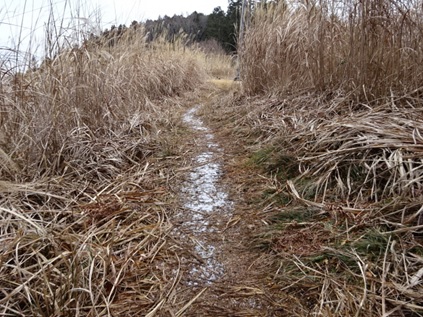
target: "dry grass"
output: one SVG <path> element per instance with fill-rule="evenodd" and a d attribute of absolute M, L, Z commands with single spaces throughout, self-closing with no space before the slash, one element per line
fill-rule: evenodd
<path fill-rule="evenodd" d="M 259 8 L 255 14 L 252 26 L 247 32 L 242 57 L 243 77 L 247 92 L 252 93 L 271 91 L 275 93 L 292 93 L 300 90 L 315 91 L 342 91 L 353 95 L 356 100 L 364 101 L 392 95 L 402 95 L 421 88 L 422 74 L 421 61 L 423 54 L 421 45 L 423 25 L 421 1 L 399 1 L 391 0 L 369 1 L 341 1 L 325 0 L 323 1 L 280 1 L 276 4 L 269 4 L 264 8 Z"/>
<path fill-rule="evenodd" d="M 298 316 L 312 314 L 328 316 L 380 316 L 393 311 L 392 316 L 419 316 L 423 309 L 421 298 L 421 261 L 423 252 L 421 236 L 422 225 L 421 172 L 422 168 L 420 140 L 418 134 L 423 128 L 419 119 L 415 119 L 416 109 L 387 110 L 387 105 L 377 109 L 368 107 L 356 112 L 346 111 L 344 103 L 315 96 L 302 96 L 284 99 L 258 97 L 245 98 L 234 92 L 233 96 L 225 98 L 208 110 L 208 115 L 215 118 L 220 130 L 235 137 L 237 142 L 227 148 L 239 153 L 241 143 L 247 151 L 240 156 L 250 155 L 249 161 L 241 161 L 239 168 L 249 167 L 247 178 L 254 178 L 251 173 L 262 175 L 267 172 L 268 186 L 256 188 L 258 180 L 239 185 L 248 195 L 251 206 L 261 211 L 261 218 L 270 225 L 256 238 L 256 244 L 274 260 L 273 271 L 263 270 L 263 276 L 271 275 L 288 297 L 295 298 L 295 305 L 288 305 L 283 309 L 287 314 Z M 250 171 L 251 165 L 260 168 L 255 172 Z"/>
<path fill-rule="evenodd" d="M 423 227 L 422 198 L 422 134 L 421 69 L 419 60 L 423 57 L 421 42 L 421 2 L 377 1 L 280 1 L 257 10 L 246 36 L 242 60 L 243 87 L 216 103 L 207 113 L 226 137 L 235 136 L 237 140 L 227 148 L 240 155 L 248 155 L 250 159 L 239 162 L 239 169 L 255 167 L 259 178 L 268 180 L 267 188 L 263 189 L 252 182 L 238 185 L 251 197 L 250 204 L 260 211 L 263 219 L 268 225 L 256 239 L 256 243 L 274 262 L 272 270 L 263 269 L 263 276 L 272 275 L 278 289 L 286 293 L 279 300 L 287 316 L 419 316 L 423 314 L 421 261 L 423 252 L 421 234 Z"/>
<path fill-rule="evenodd" d="M 72 204 L 73 207 L 56 209 L 44 207 L 36 208 L 31 200 L 43 195 L 49 195 L 50 201 L 57 198 L 41 191 L 42 184 L 38 183 L 36 189 L 30 186 L 23 188 L 15 187 L 15 192 L 2 199 L 1 216 L 1 231 L 2 240 L 0 278 L 2 291 L 0 297 L 2 316 L 50 316 L 131 315 L 142 314 L 151 310 L 162 301 L 166 301 L 166 292 L 171 290 L 174 276 L 165 280 L 163 263 L 174 259 L 174 255 L 169 253 L 169 246 L 165 238 L 171 227 L 167 217 L 168 207 L 162 199 L 168 195 L 162 190 L 141 190 L 135 186 L 131 192 L 128 184 L 125 192 L 122 187 L 106 191 L 90 203 L 84 204 Z M 24 203 L 28 209 L 20 207 Z"/>
<path fill-rule="evenodd" d="M 162 41 L 147 44 L 137 30 L 131 30 L 112 47 L 108 43 L 88 42 L 82 47 L 59 50 L 54 58 L 45 61 L 41 67 L 24 73 L 4 72 L 0 94 L 0 176 L 0 219 L 1 223 L 0 276 L 0 311 L 3 316 L 153 316 L 175 296 L 174 289 L 180 278 L 178 271 L 178 258 L 174 244 L 168 236 L 172 226 L 169 220 L 174 208 L 174 198 L 169 188 L 166 158 L 174 147 L 168 143 L 167 133 L 179 128 L 177 97 L 203 83 L 206 76 L 199 63 L 203 55 L 178 43 L 168 44 Z M 174 304 L 176 308 L 188 304 L 189 300 Z"/>
<path fill-rule="evenodd" d="M 236 191 L 255 194 L 249 203 L 268 226 L 254 243 L 268 255 L 261 275 L 280 298 L 271 298 L 279 313 L 292 316 L 419 316 L 423 315 L 422 284 L 422 162 L 421 43 L 421 7 L 418 2 L 380 1 L 348 2 L 326 1 L 294 1 L 286 5 L 281 1 L 258 11 L 244 42 L 242 88 L 221 80 L 210 81 L 225 90 L 226 96 L 205 110 L 220 132 L 226 132 L 233 152 L 249 155 L 246 182 L 237 184 Z M 173 198 L 169 189 L 169 158 L 178 155 L 178 147 L 166 132 L 178 129 L 179 122 L 175 115 L 175 97 L 198 86 L 208 76 L 226 78 L 232 71 L 230 60 L 222 56 L 215 58 L 174 43 L 170 45 L 160 41 L 148 44 L 130 31 L 114 46 L 104 43 L 62 50 L 38 69 L 22 74 L 5 71 L 0 92 L 0 218 L 1 224 L 0 275 L 0 308 L 3 315 L 40 316 L 143 315 L 152 316 L 167 312 L 181 317 L 198 297 L 180 299 L 174 292 L 180 278 L 178 248 L 169 237 Z M 254 173 L 260 173 L 260 181 L 268 187 L 256 194 Z"/>
<path fill-rule="evenodd" d="M 208 74 L 211 78 L 216 79 L 234 79 L 236 75 L 235 64 L 235 56 L 229 56 L 222 47 L 216 40 L 207 40 L 196 45 L 201 52 L 205 55 L 201 57 L 201 63 Z"/>
<path fill-rule="evenodd" d="M 90 142 L 98 143 L 98 150 L 108 152 L 103 155 L 111 160 L 109 166 L 119 165 L 127 158 L 148 156 L 149 149 L 138 145 L 148 142 L 159 129 L 159 124 L 166 125 L 166 116 L 160 116 L 156 113 L 162 110 L 153 101 L 176 95 L 193 88 L 201 81 L 201 73 L 192 53 L 181 48 L 176 51 L 168 50 L 164 43 L 148 48 L 142 38 L 133 41 L 129 36 L 126 41 L 115 47 L 85 47 L 66 50 L 53 59 L 45 62 L 40 69 L 8 78 L 8 83 L 3 88 L 2 116 L 3 122 L 1 130 L 3 150 L 6 154 L 2 155 L 2 162 L 9 174 L 4 176 L 10 179 L 19 180 L 35 177 L 34 173 L 41 173 L 47 175 L 62 173 L 67 166 L 72 168 L 75 162 L 82 159 L 97 161 L 96 156 L 89 153 L 90 149 L 82 149 Z M 123 141 L 133 134 L 137 134 L 139 140 L 130 151 L 130 155 L 117 154 L 103 143 L 112 136 Z M 119 153 L 122 148 L 122 144 L 116 148 Z"/>

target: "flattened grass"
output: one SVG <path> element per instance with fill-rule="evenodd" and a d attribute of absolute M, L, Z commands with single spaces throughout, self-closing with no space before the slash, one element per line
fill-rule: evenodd
<path fill-rule="evenodd" d="M 258 203 L 269 226 L 256 240 L 257 246 L 266 251 L 275 262 L 273 271 L 263 270 L 263 276 L 272 274 L 280 287 L 298 300 L 295 306 L 289 306 L 285 312 L 297 316 L 313 313 L 328 316 L 378 316 L 395 312 L 418 316 L 422 311 L 419 259 L 423 250 L 420 234 L 423 227 L 419 221 L 421 212 L 420 173 L 422 167 L 420 147 L 415 135 L 422 127 L 418 117 L 411 118 L 411 110 L 404 108 L 398 111 L 386 110 L 386 106 L 354 112 L 338 108 L 328 115 L 326 103 L 317 104 L 305 96 L 277 101 L 263 97 L 231 100 L 219 110 L 232 120 L 225 121 L 226 133 L 235 134 L 250 154 L 261 178 L 266 174 L 269 179 L 269 190 L 275 195 L 269 200 L 268 195 Z M 274 155 L 268 156 L 269 147 L 276 153 L 289 153 L 297 173 L 275 173 Z M 286 164 L 282 163 L 278 167 L 283 171 Z"/>
<path fill-rule="evenodd" d="M 163 281 L 161 277 L 163 273 L 161 265 L 169 259 L 168 246 L 165 237 L 171 227 L 167 218 L 168 206 L 159 200 L 167 195 L 161 191 L 142 191 L 138 189 L 133 192 L 123 192 L 110 195 L 98 196 L 97 202 L 61 209 L 20 210 L 13 206 L 1 208 L 2 238 L 0 277 L 2 289 L 0 302 L 4 315 L 63 316 L 88 315 L 113 315 L 142 314 L 150 310 L 162 300 L 164 295 L 163 288 L 171 288 L 173 281 Z M 10 200 L 3 199 L 2 206 L 12 205 Z"/>

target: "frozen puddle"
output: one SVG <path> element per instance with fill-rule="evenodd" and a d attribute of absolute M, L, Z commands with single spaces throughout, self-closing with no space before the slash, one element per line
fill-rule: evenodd
<path fill-rule="evenodd" d="M 192 163 L 194 167 L 190 173 L 188 179 L 183 185 L 184 214 L 182 216 L 181 233 L 195 244 L 195 249 L 194 251 L 198 264 L 193 265 L 189 274 L 189 280 L 191 285 L 209 284 L 216 280 L 224 274 L 224 267 L 218 258 L 219 252 L 219 244 L 221 244 L 221 228 L 230 216 L 232 207 L 227 194 L 221 187 L 218 182 L 221 175 L 221 167 L 218 161 L 218 157 L 221 150 L 217 144 L 213 141 L 214 137 L 209 130 L 195 114 L 198 108 L 198 106 L 188 111 L 184 116 L 183 120 L 191 128 L 198 131 L 198 147 L 205 150 L 197 156 Z"/>

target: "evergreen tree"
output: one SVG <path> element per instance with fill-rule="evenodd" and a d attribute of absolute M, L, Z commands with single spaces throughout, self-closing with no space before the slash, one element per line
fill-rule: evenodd
<path fill-rule="evenodd" d="M 209 16 L 208 18 L 204 35 L 206 39 L 216 39 L 221 43 L 225 42 L 225 37 L 227 30 L 225 12 L 220 8 L 222 7 L 216 7 L 213 11 Z"/>
<path fill-rule="evenodd" d="M 241 13 L 242 4 L 242 0 L 230 0 L 229 3 L 228 9 L 226 13 L 219 7 L 215 8 L 212 14 L 209 15 L 205 31 L 205 39 L 216 39 L 224 48 L 228 52 L 236 52 L 236 47 L 238 31 Z"/>
<path fill-rule="evenodd" d="M 228 26 L 229 36 L 227 45 L 230 51 L 236 51 L 237 45 L 237 40 L 239 33 L 240 20 L 241 18 L 242 4 L 243 0 L 230 0 L 229 3 L 228 9 L 226 14 L 226 18 Z"/>

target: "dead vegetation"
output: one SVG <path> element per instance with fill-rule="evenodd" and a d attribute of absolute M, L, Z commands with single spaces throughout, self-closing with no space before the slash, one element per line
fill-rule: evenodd
<path fill-rule="evenodd" d="M 201 67 L 204 56 L 198 51 L 185 48 L 181 43 L 168 44 L 162 41 L 147 44 L 142 36 L 128 32 L 118 45 L 111 46 L 106 43 L 58 49 L 54 58 L 46 60 L 41 67 L 20 74 L 11 70 L 3 73 L 0 95 L 0 176 L 0 219 L 1 223 L 0 276 L 0 312 L 5 316 L 154 316 L 175 295 L 173 291 L 180 278 L 175 244 L 167 237 L 172 227 L 169 217 L 175 207 L 175 199 L 168 183 L 173 174 L 168 172 L 169 164 L 166 159 L 175 149 L 167 134 L 180 128 L 178 96 L 196 87 L 204 81 L 205 73 Z M 186 305 L 189 300 L 173 305 L 176 313 L 182 315 L 178 307 Z M 167 264 L 176 269 L 169 272 Z"/>
<path fill-rule="evenodd" d="M 271 271 L 263 269 L 263 276 L 272 275 L 281 308 L 289 316 L 419 316 L 423 315 L 422 288 L 422 169 L 422 134 L 421 69 L 417 61 L 421 56 L 421 1 L 288 1 L 268 5 L 257 10 L 246 36 L 242 60 L 243 86 L 205 112 L 216 123 L 229 143 L 227 149 L 239 156 L 238 170 L 248 167 L 250 175 L 237 185 L 248 194 L 248 201 L 268 225 L 256 238 L 256 246 L 268 254 L 274 264 Z M 261 184 L 264 172 L 267 176 L 267 186 Z M 229 135 L 237 137 L 235 143 L 230 142 Z M 255 181 L 249 181 L 252 172 L 256 174 Z M 246 155 L 251 157 L 246 161 L 241 158 Z"/>
<path fill-rule="evenodd" d="M 409 1 L 381 0 L 374 1 L 334 0 L 312 1 L 299 1 L 295 0 L 264 4 L 256 10 L 253 20 L 253 26 L 247 30 L 242 57 L 243 73 L 245 88 L 248 93 L 272 92 L 278 94 L 288 94 L 315 91 L 335 93 L 340 90 L 357 101 L 373 101 L 380 98 L 402 96 L 419 92 L 421 88 L 422 72 L 420 60 L 423 54 L 421 45 L 422 37 L 421 2 L 416 0 Z"/>
<path fill-rule="evenodd" d="M 212 102 L 205 112 L 226 141 L 230 152 L 239 159 L 231 172 L 234 189 L 246 197 L 241 207 L 253 209 L 265 228 L 255 235 L 254 247 L 265 255 L 253 263 L 254 273 L 267 287 L 248 288 L 222 287 L 221 298 L 265 296 L 276 316 L 423 316 L 422 287 L 423 270 L 422 227 L 422 91 L 421 2 L 376 1 L 280 1 L 258 9 L 246 35 L 242 57 L 242 86 L 218 82 L 225 91 L 217 102 Z M 147 43 L 129 32 L 114 46 L 105 43 L 62 50 L 38 69 L 24 73 L 3 72 L 0 90 L 0 237 L 0 308 L 3 315 L 24 316 L 159 315 L 168 313 L 181 317 L 207 290 L 179 297 L 174 292 L 181 279 L 179 248 L 169 236 L 172 225 L 169 219 L 176 204 L 168 182 L 178 170 L 173 167 L 180 154 L 173 133 L 181 127 L 174 107 L 178 107 L 177 96 L 197 87 L 206 77 L 204 69 L 216 76 L 228 76 L 232 67 L 215 68 L 216 61 L 230 65 L 226 56 L 205 56 L 199 51 L 163 42 Z M 239 313 L 228 305 L 218 314 Z M 207 99 L 216 96 L 209 91 Z"/>
<path fill-rule="evenodd" d="M 278 286 L 274 291 L 280 298 L 278 303 L 286 314 L 297 316 L 320 314 L 327 316 L 420 316 L 422 309 L 421 297 L 422 225 L 421 171 L 422 167 L 419 131 L 423 129 L 417 109 L 391 110 L 390 104 L 349 112 L 342 103 L 317 96 L 299 96 L 283 99 L 261 96 L 251 97 L 239 96 L 236 91 L 232 96 L 224 98 L 207 111 L 206 115 L 215 120 L 227 144 L 226 150 L 238 156 L 238 163 L 233 174 L 241 179 L 235 187 L 246 195 L 246 207 L 253 208 L 268 225 L 255 239 L 255 245 L 275 261 L 270 273 L 267 266 L 260 274 L 271 276 Z M 331 103 L 339 105 L 330 108 Z"/>

